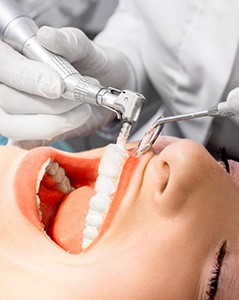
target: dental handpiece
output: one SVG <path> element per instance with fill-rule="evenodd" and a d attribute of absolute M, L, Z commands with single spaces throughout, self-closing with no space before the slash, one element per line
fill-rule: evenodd
<path fill-rule="evenodd" d="M 104 107 L 116 113 L 118 119 L 122 119 L 127 124 L 122 128 L 123 132 L 122 134 L 127 139 L 133 124 L 137 121 L 145 100 L 144 96 L 138 93 L 128 90 L 121 91 L 114 88 L 106 88 L 97 83 L 93 82 L 79 73 L 66 59 L 49 51 L 40 45 L 36 35 L 39 28 L 36 24 L 20 6 L 13 0 L 0 0 L 0 39 L 28 58 L 34 60 L 45 63 L 57 71 L 65 83 L 65 90 L 62 96 L 65 98 L 83 103 Z"/>

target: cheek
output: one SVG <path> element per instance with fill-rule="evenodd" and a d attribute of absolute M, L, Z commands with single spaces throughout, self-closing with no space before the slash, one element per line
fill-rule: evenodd
<path fill-rule="evenodd" d="M 144 237 L 147 237 L 147 241 L 144 241 L 138 249 L 132 253 L 133 261 L 139 264 L 135 265 L 133 271 L 137 273 L 138 284 L 138 288 L 147 287 L 147 293 L 143 299 L 148 299 L 147 296 L 150 295 L 150 299 L 176 299 L 175 296 L 177 293 L 177 299 L 194 299 L 194 295 L 193 292 L 195 291 L 198 277 L 198 270 L 200 270 L 202 256 L 200 256 L 187 246 L 192 243 L 192 240 L 186 242 L 184 237 L 188 237 L 186 223 L 177 222 L 173 224 L 165 220 L 155 219 L 151 224 L 147 231 L 143 232 Z M 195 247 L 201 249 L 201 245 L 195 240 L 193 240 L 194 250 Z M 132 274 L 127 278 L 133 278 Z M 132 266 L 132 261 L 128 264 Z"/>

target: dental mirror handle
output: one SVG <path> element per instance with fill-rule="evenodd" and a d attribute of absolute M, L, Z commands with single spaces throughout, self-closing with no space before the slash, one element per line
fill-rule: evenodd
<path fill-rule="evenodd" d="M 228 117 L 236 115 L 235 108 L 233 111 L 232 105 L 228 104 L 229 103 L 225 101 L 219 103 L 215 106 L 203 111 L 194 112 L 180 115 L 166 117 L 162 116 L 158 117 L 151 125 L 149 129 L 145 134 L 141 141 L 139 143 L 137 147 L 135 152 L 136 156 L 141 156 L 149 151 L 161 132 L 165 124 L 170 123 L 198 118 L 210 116 L 211 117 Z M 238 107 L 239 109 L 239 104 Z"/>

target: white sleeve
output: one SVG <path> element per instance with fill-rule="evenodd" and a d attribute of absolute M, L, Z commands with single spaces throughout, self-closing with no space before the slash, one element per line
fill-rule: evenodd
<path fill-rule="evenodd" d="M 225 101 L 225 92 L 232 83 L 232 72 L 235 67 L 235 59 L 238 54 L 239 36 L 239 28 L 237 24 L 239 17 L 239 2 L 235 0 L 228 1 L 224 0 L 220 1 L 214 0 L 206 1 L 186 0 L 180 1 L 172 0 L 167 2 L 163 1 L 165 18 L 161 17 L 159 22 L 160 60 L 160 67 L 157 68 L 157 76 L 153 75 L 151 79 L 157 87 L 170 111 L 173 115 L 196 111 L 203 110 L 215 105 L 220 101 Z M 172 125 L 177 125 L 181 132 L 182 136 L 194 139 L 202 143 L 206 143 L 211 129 L 213 118 L 201 118 L 196 120 L 178 122 Z M 152 70 L 155 64 L 148 56 L 146 67 Z M 170 4 L 175 6 L 175 10 L 171 12 Z M 184 7 L 184 12 L 180 11 L 179 2 L 181 7 Z M 239 77 L 237 77 L 237 83 L 239 86 Z M 181 12 L 178 15 L 174 12 Z M 164 126 L 167 129 L 171 126 Z"/>
<path fill-rule="evenodd" d="M 102 33 L 96 38 L 96 42 L 111 48 L 119 49 L 128 57 L 135 75 L 136 90 L 140 91 L 144 82 L 148 77 L 171 115 L 179 114 L 206 109 L 225 99 L 226 92 L 232 88 L 239 85 L 239 73 L 235 71 L 237 60 L 239 44 L 239 29 L 238 25 L 239 15 L 239 0 L 210 0 L 121 0 L 115 13 L 110 19 Z M 202 118 L 180 123 L 171 124 L 177 126 L 182 137 L 192 138 L 202 143 L 206 142 L 213 118 Z M 166 130 L 171 126 L 167 125 Z"/>

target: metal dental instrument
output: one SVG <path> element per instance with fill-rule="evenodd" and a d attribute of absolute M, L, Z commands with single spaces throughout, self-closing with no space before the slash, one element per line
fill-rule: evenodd
<path fill-rule="evenodd" d="M 65 85 L 65 91 L 62 97 L 83 103 L 104 107 L 116 113 L 118 119 L 122 119 L 124 121 L 120 135 L 128 139 L 133 124 L 137 121 L 145 100 L 144 96 L 138 93 L 132 91 L 126 90 L 121 91 L 113 88 L 106 88 L 89 80 L 80 74 L 66 59 L 51 52 L 42 47 L 38 41 L 36 34 L 39 29 L 36 24 L 22 8 L 13 0 L 0 0 L 0 37 L 4 42 L 8 44 L 28 58 L 34 60 L 45 63 L 57 71 L 64 81 Z"/>
<path fill-rule="evenodd" d="M 148 131 L 144 136 L 137 146 L 135 154 L 136 156 L 140 156 L 148 152 L 151 148 L 155 141 L 158 137 L 162 130 L 164 125 L 167 123 L 170 123 L 179 121 L 192 119 L 197 118 L 210 116 L 211 117 L 225 117 L 234 116 L 237 114 L 232 111 L 227 102 L 221 102 L 221 103 L 206 110 L 192 113 L 185 114 L 174 116 L 165 117 L 161 116 L 154 121 L 151 125 Z"/>

